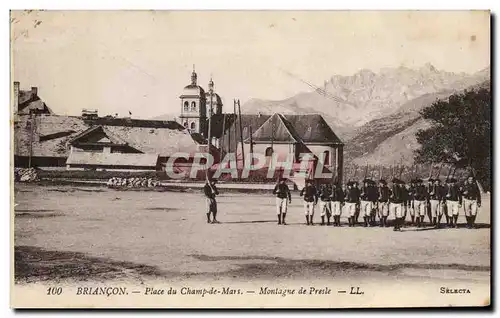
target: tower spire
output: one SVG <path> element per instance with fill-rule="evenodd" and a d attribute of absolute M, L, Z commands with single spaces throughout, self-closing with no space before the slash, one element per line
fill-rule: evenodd
<path fill-rule="evenodd" d="M 197 75 L 195 69 L 195 64 L 193 64 L 193 69 L 191 77 L 191 84 L 193 85 L 197 85 Z"/>
<path fill-rule="evenodd" d="M 210 80 L 208 84 L 208 87 L 211 94 L 214 90 L 214 83 L 212 78 L 212 74 L 210 74 Z"/>

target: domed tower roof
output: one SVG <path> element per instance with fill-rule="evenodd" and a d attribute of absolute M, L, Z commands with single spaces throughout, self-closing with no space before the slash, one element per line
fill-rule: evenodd
<path fill-rule="evenodd" d="M 179 97 L 185 97 L 192 96 L 203 97 L 205 96 L 205 92 L 203 88 L 197 84 L 197 73 L 195 72 L 194 65 L 193 66 L 193 70 L 191 76 L 191 83 L 188 85 L 184 87 L 182 95 Z"/>

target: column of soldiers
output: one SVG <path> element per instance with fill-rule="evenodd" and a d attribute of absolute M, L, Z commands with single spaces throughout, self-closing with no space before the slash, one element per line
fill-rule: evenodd
<path fill-rule="evenodd" d="M 411 225 L 423 228 L 426 215 L 430 225 L 438 228 L 442 227 L 442 217 L 445 216 L 445 226 L 457 228 L 459 211 L 463 209 L 465 215 L 467 228 L 473 228 L 478 209 L 481 205 L 481 198 L 480 191 L 473 177 L 469 176 L 460 188 L 455 178 L 448 178 L 443 185 L 439 179 L 429 179 L 426 186 L 422 179 L 413 179 L 408 184 L 397 178 L 392 179 L 390 187 L 382 178 L 378 183 L 368 178 L 363 180 L 361 189 L 357 181 L 348 181 L 344 189 L 339 183 L 325 184 L 316 186 L 312 180 L 307 180 L 304 188 L 299 192 L 303 200 L 304 211 L 307 225 L 314 225 L 314 215 L 315 207 L 319 206 L 321 221 L 321 225 L 330 225 L 333 216 L 333 226 L 341 226 L 340 219 L 341 214 L 347 215 L 349 228 L 359 224 L 358 220 L 361 215 L 363 227 L 376 226 L 376 217 L 380 221 L 379 226 L 388 228 L 388 218 L 391 217 L 394 225 L 394 231 L 401 231 L 409 214 L 411 218 Z M 291 200 L 290 190 L 282 178 L 272 192 L 276 195 L 276 202 L 278 218 L 278 224 L 285 224 L 286 213 Z"/>

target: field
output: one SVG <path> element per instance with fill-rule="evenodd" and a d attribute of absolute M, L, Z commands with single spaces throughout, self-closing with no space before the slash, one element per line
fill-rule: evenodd
<path fill-rule="evenodd" d="M 425 282 L 436 280 L 489 286 L 490 270 L 490 217 L 489 200 L 486 196 L 477 221 L 478 229 L 419 229 L 407 226 L 400 232 L 394 232 L 389 228 L 306 226 L 300 199 L 295 192 L 287 218 L 288 226 L 277 226 L 273 199 L 272 195 L 223 193 L 219 198 L 219 224 L 207 224 L 204 212 L 205 203 L 200 192 L 163 192 L 119 191 L 96 187 L 80 188 L 65 186 L 46 186 L 18 185 L 15 189 L 15 279 L 18 284 L 53 281 L 94 281 L 123 280 L 137 282 L 153 279 L 167 279 L 171 281 L 244 281 L 252 280 L 290 282 L 297 280 L 313 280 L 350 279 L 384 281 L 392 280 Z M 315 223 L 319 222 L 319 214 L 315 214 Z M 465 221 L 462 214 L 458 223 Z"/>

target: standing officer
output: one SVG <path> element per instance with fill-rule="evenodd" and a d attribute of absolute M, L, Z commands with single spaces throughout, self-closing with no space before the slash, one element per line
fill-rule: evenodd
<path fill-rule="evenodd" d="M 342 189 L 341 185 L 338 183 L 334 183 L 333 186 L 331 193 L 331 205 L 333 217 L 333 222 L 334 226 L 340 226 L 340 219 L 342 208 L 342 206 L 344 202 L 344 192 Z"/>
<path fill-rule="evenodd" d="M 314 207 L 316 204 L 318 200 L 318 195 L 316 187 L 312 184 L 312 180 L 307 180 L 306 183 L 305 187 L 300 191 L 300 196 L 303 196 L 304 203 L 304 207 L 306 218 L 306 224 L 309 225 L 314 225 L 313 223 Z"/>
<path fill-rule="evenodd" d="M 427 189 L 423 184 L 422 179 L 416 179 L 415 182 L 416 183 L 414 191 L 413 200 L 413 210 L 416 215 L 417 227 L 420 227 L 424 225 L 424 221 L 426 212 L 426 207 L 428 198 L 428 194 Z"/>
<path fill-rule="evenodd" d="M 381 227 L 388 227 L 387 220 L 389 213 L 389 202 L 391 194 L 391 191 L 387 185 L 387 184 L 386 180 L 382 179 L 380 180 L 379 181 L 379 185 L 378 210 L 379 218 L 381 223 L 380 224 Z"/>
<path fill-rule="evenodd" d="M 321 225 L 325 225 L 325 213 L 327 217 L 327 225 L 330 225 L 330 220 L 332 212 L 331 209 L 331 202 L 332 190 L 330 184 L 322 184 L 320 187 L 319 201 L 319 205 L 321 220 Z"/>
<path fill-rule="evenodd" d="M 207 179 L 204 188 L 203 187 L 205 198 L 206 196 L 207 219 L 207 223 L 214 223 L 219 223 L 216 218 L 217 212 L 217 208 L 216 195 L 220 195 L 219 194 L 218 190 L 215 185 L 216 181 L 214 180 L 211 181 Z M 212 222 L 211 222 L 210 217 L 211 212 L 213 216 L 213 218 Z"/>
<path fill-rule="evenodd" d="M 453 228 L 458 228 L 458 223 L 457 225 L 459 210 L 462 204 L 462 195 L 461 191 L 456 183 L 457 180 L 455 178 L 451 178 L 447 180 L 447 192 L 446 197 L 447 213 L 449 214 L 450 224 Z"/>
<path fill-rule="evenodd" d="M 390 198 L 390 206 L 391 214 L 394 215 L 395 220 L 394 221 L 394 231 L 401 231 L 401 228 L 403 220 L 403 213 L 404 215 L 403 207 L 405 196 L 403 186 L 403 182 L 395 177 L 392 181 L 392 192 Z"/>
<path fill-rule="evenodd" d="M 347 185 L 348 188 L 346 192 L 345 207 L 348 214 L 348 222 L 350 227 L 356 226 L 355 225 L 356 219 L 356 214 L 357 206 L 359 205 L 360 195 L 360 191 L 358 187 L 357 186 L 357 182 L 349 181 Z"/>
<path fill-rule="evenodd" d="M 474 228 L 474 226 L 478 209 L 481 205 L 481 196 L 479 188 L 473 176 L 469 176 L 465 183 L 463 187 L 463 199 L 465 215 L 467 223 L 467 228 Z"/>
<path fill-rule="evenodd" d="M 373 210 L 378 197 L 377 190 L 375 186 L 374 187 L 374 182 L 370 179 L 364 179 L 363 181 L 364 185 L 361 191 L 361 197 L 360 210 L 364 220 L 364 227 L 367 227 L 369 222 L 371 221 L 372 210 Z"/>
<path fill-rule="evenodd" d="M 286 184 L 284 178 L 280 178 L 278 183 L 274 188 L 273 192 L 276 196 L 276 208 L 278 219 L 278 224 L 286 225 L 285 218 L 286 218 L 287 208 L 288 204 L 291 204 L 291 194 L 289 188 Z"/>

